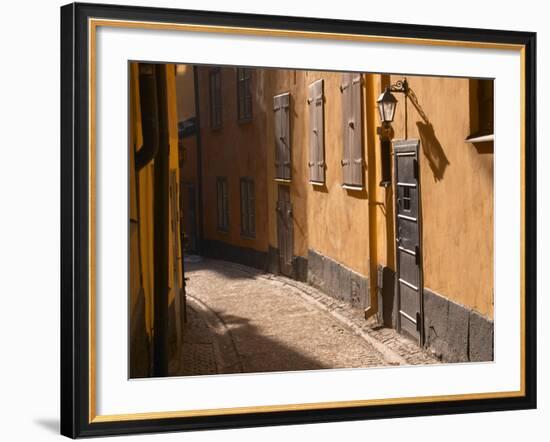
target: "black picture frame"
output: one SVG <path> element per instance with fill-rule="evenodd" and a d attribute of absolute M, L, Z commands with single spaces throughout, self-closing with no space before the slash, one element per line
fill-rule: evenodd
<path fill-rule="evenodd" d="M 61 434 L 72 438 L 121 434 L 277 425 L 448 414 L 536 408 L 536 175 L 536 33 L 525 32 L 322 19 L 213 12 L 157 8 L 74 3 L 61 7 L 61 303 Z M 179 23 L 264 29 L 276 29 L 325 33 L 338 33 L 454 41 L 522 45 L 524 53 L 525 108 L 524 139 L 525 152 L 524 187 L 524 269 L 525 311 L 524 358 L 524 396 L 348 407 L 189 417 L 174 417 L 96 422 L 90 420 L 89 324 L 89 267 L 90 245 L 88 240 L 90 191 L 88 178 L 89 162 L 88 146 L 89 136 L 88 20 L 98 18 L 168 23 Z"/>

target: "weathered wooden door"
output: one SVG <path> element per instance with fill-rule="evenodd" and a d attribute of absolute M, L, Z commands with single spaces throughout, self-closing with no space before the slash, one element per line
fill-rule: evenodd
<path fill-rule="evenodd" d="M 398 310 L 398 328 L 400 332 L 407 334 L 417 340 L 419 344 L 423 345 L 423 291 L 422 268 L 421 227 L 420 182 L 418 155 L 419 145 L 419 140 L 402 140 L 393 142 L 395 179 L 396 245 L 397 288 Z"/>
<path fill-rule="evenodd" d="M 293 276 L 293 230 L 292 207 L 290 199 L 290 188 L 285 185 L 278 185 L 278 199 L 276 208 L 277 214 L 277 227 L 279 258 L 279 267 L 282 274 L 289 276 Z"/>

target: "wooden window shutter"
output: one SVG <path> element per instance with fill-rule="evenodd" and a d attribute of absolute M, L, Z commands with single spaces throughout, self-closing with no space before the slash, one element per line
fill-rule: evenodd
<path fill-rule="evenodd" d="M 212 129 L 220 128 L 222 124 L 222 119 L 221 114 L 222 110 L 221 97 L 221 72 L 219 68 L 215 68 L 210 71 L 209 75 L 210 81 L 210 125 Z"/>
<path fill-rule="evenodd" d="M 241 178 L 240 182 L 241 190 L 241 234 L 247 236 L 251 237 L 255 236 L 255 196 L 254 181 L 250 178 Z"/>
<path fill-rule="evenodd" d="M 315 87 L 314 91 L 315 95 L 316 123 L 316 135 L 317 145 L 316 143 L 317 158 L 316 162 L 317 176 L 319 182 L 325 182 L 325 158 L 324 135 L 324 80 L 321 79 L 315 83 Z"/>
<path fill-rule="evenodd" d="M 250 235 L 253 236 L 255 235 L 255 190 L 254 181 L 250 179 L 248 182 L 248 190 L 247 194 L 248 200 L 247 202 L 248 206 L 248 230 Z"/>
<path fill-rule="evenodd" d="M 309 161 L 308 161 L 310 181 L 315 182 L 325 182 L 324 142 L 324 80 L 321 79 L 309 85 L 308 92 L 309 118 L 310 116 L 309 153 Z"/>
<path fill-rule="evenodd" d="M 280 96 L 275 96 L 273 99 L 274 123 L 275 154 L 275 178 L 282 178 L 282 153 L 280 135 L 281 137 L 281 119 L 280 115 L 281 111 L 280 100 Z"/>
<path fill-rule="evenodd" d="M 362 77 L 360 73 L 353 73 L 352 76 L 350 99 L 351 97 L 351 116 L 350 121 L 353 123 L 350 127 L 350 134 L 351 138 L 350 142 L 351 166 L 351 185 L 363 187 L 363 166 L 364 162 L 363 158 L 362 139 Z"/>
<path fill-rule="evenodd" d="M 350 143 L 352 138 L 351 137 L 350 129 L 352 124 L 351 99 L 351 91 L 352 73 L 343 73 L 340 89 L 342 96 L 342 128 L 343 148 L 341 164 L 342 164 L 343 184 L 351 185 L 351 169 L 350 165 L 351 159 L 351 148 Z"/>
<path fill-rule="evenodd" d="M 223 223 L 222 218 L 223 209 L 222 196 L 221 182 L 219 178 L 216 180 L 217 196 L 217 225 L 218 229 L 221 229 Z"/>
<path fill-rule="evenodd" d="M 227 231 L 229 227 L 229 217 L 228 196 L 227 179 L 224 177 L 217 177 L 216 181 L 217 189 L 217 197 L 218 229 L 223 231 Z"/>
<path fill-rule="evenodd" d="M 245 93 L 245 118 L 252 118 L 252 84 L 251 86 L 252 78 L 252 74 L 251 70 L 245 69 L 244 73 Z"/>
<path fill-rule="evenodd" d="M 252 72 L 250 69 L 242 68 L 237 68 L 237 112 L 239 121 L 249 121 L 252 117 Z"/>
<path fill-rule="evenodd" d="M 226 178 L 225 177 L 223 182 L 224 196 L 224 225 L 226 230 L 230 229 L 229 228 L 229 210 L 228 189 L 228 183 Z"/>
<path fill-rule="evenodd" d="M 286 93 L 273 97 L 274 121 L 275 140 L 276 150 L 275 162 L 276 172 L 276 178 L 290 180 L 291 178 L 291 158 L 290 135 L 290 114 L 289 110 L 290 104 L 290 94 Z"/>
<path fill-rule="evenodd" d="M 316 146 L 317 142 L 316 135 L 317 130 L 316 125 L 316 118 L 315 93 L 314 82 L 308 86 L 308 96 L 307 101 L 309 109 L 309 156 L 308 160 L 309 178 L 313 183 L 318 181 L 316 164 L 317 162 L 317 150 Z"/>
<path fill-rule="evenodd" d="M 241 208 L 240 206 L 241 212 L 241 233 L 246 233 L 248 230 L 247 201 L 247 197 L 246 180 L 243 178 L 241 178 L 240 182 Z"/>

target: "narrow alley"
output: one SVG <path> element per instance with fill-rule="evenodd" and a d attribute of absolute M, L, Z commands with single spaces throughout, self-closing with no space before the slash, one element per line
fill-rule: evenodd
<path fill-rule="evenodd" d="M 186 263 L 187 289 L 187 322 L 185 327 L 183 347 L 179 353 L 179 360 L 173 360 L 170 365 L 171 375 L 192 375 L 266 372 L 342 368 L 362 368 L 395 365 L 438 363 L 437 359 L 392 329 L 374 327 L 362 317 L 361 312 L 322 293 L 309 285 L 284 277 L 267 273 L 242 265 L 219 260 L 203 259 L 197 262 Z"/>

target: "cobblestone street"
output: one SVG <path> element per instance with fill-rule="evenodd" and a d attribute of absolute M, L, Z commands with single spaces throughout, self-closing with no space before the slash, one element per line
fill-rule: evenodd
<path fill-rule="evenodd" d="M 439 362 L 436 358 L 392 329 L 374 327 L 364 320 L 362 313 L 304 283 L 237 264 L 216 260 L 204 259 L 199 262 L 186 263 L 187 291 L 187 322 L 185 326 L 184 342 L 179 361 L 172 361 L 171 370 L 173 375 L 195 375 L 204 374 L 306 370 L 336 368 L 357 368 L 412 364 L 430 364 Z"/>

